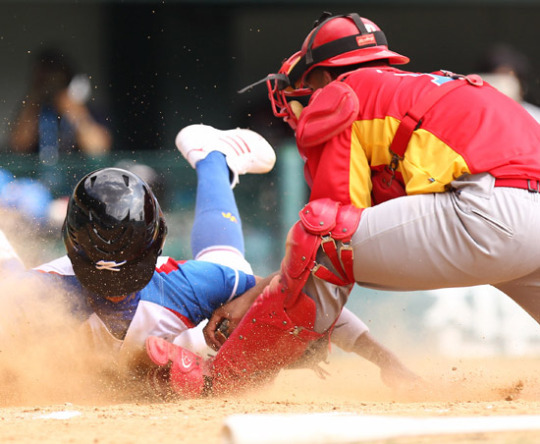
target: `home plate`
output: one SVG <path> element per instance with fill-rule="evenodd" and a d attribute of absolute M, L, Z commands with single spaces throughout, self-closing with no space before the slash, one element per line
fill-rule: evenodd
<path fill-rule="evenodd" d="M 61 420 L 70 419 L 81 415 L 81 412 L 77 411 L 57 411 L 47 414 L 45 414 L 34 417 L 34 419 L 63 419 Z"/>
<path fill-rule="evenodd" d="M 515 431 L 529 431 L 540 430 L 540 415 L 491 416 L 477 417 L 411 417 L 360 415 L 351 413 L 316 413 L 314 414 L 256 414 L 232 415 L 226 418 L 222 430 L 222 444 L 349 444 L 364 441 L 404 437 Z"/>

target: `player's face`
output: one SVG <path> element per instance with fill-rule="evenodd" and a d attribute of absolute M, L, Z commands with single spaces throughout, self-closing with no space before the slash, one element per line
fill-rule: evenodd
<path fill-rule="evenodd" d="M 329 72 L 323 68 L 316 68 L 308 74 L 305 79 L 304 84 L 311 89 L 314 90 L 320 89 L 330 83 L 333 79 Z"/>
<path fill-rule="evenodd" d="M 128 295 L 124 295 L 120 296 L 104 296 L 104 298 L 114 303 L 119 303 L 123 301 L 127 298 Z"/>

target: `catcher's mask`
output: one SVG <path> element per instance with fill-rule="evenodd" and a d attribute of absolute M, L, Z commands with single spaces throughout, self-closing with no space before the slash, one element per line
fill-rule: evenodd
<path fill-rule="evenodd" d="M 373 22 L 354 13 L 334 16 L 330 13 L 326 12 L 315 22 L 312 30 L 305 39 L 300 50 L 285 60 L 277 74 L 272 74 L 240 91 L 243 92 L 260 83 L 266 82 L 274 115 L 284 119 L 295 129 L 298 116 L 290 102 L 300 97 L 313 94 L 313 90 L 305 85 L 305 80 L 308 74 L 316 67 L 320 66 L 331 67 L 355 65 L 378 60 L 388 60 L 388 64 L 405 64 L 409 62 L 409 58 L 389 50 L 386 38 L 381 29 Z"/>
<path fill-rule="evenodd" d="M 86 175 L 76 186 L 69 201 L 67 213 L 63 228 L 64 242 L 76 276 L 83 286 L 94 293 L 106 297 L 119 297 L 135 292 L 145 287 L 150 280 L 155 270 L 156 261 L 162 250 L 167 231 L 166 223 L 156 198 L 148 185 L 135 174 L 119 168 L 103 168 Z"/>

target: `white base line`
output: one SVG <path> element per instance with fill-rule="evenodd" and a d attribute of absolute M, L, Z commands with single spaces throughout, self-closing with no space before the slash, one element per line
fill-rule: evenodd
<path fill-rule="evenodd" d="M 222 444 L 349 444 L 364 441 L 402 437 L 516 431 L 531 431 L 540 430 L 540 415 L 491 416 L 477 417 L 412 417 L 359 415 L 350 413 L 317 413 L 313 414 L 259 414 L 231 415 L 225 419 L 222 431 Z"/>

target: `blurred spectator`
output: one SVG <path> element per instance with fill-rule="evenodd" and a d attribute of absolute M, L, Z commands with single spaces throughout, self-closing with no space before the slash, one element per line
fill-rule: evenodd
<path fill-rule="evenodd" d="M 26 177 L 16 178 L 6 169 L 0 168 L 0 208 L 14 210 L 27 219 L 40 226 L 48 225 L 50 221 L 50 212 L 53 201 L 53 196 L 47 187 L 41 181 Z"/>
<path fill-rule="evenodd" d="M 529 77 L 531 73 L 530 63 L 526 55 L 511 46 L 507 44 L 497 44 L 488 50 L 480 62 L 478 71 L 482 73 L 482 77 L 493 86 L 518 102 L 540 123 L 540 107 L 537 106 L 527 101 Z"/>
<path fill-rule="evenodd" d="M 106 126 L 98 121 L 86 102 L 90 98 L 91 86 L 88 77 L 76 74 L 66 55 L 59 51 L 46 49 L 38 53 L 32 71 L 29 89 L 21 104 L 21 107 L 13 123 L 10 138 L 10 147 L 13 152 L 22 153 L 39 153 L 42 161 L 48 164 L 55 164 L 60 154 L 78 150 L 89 155 L 103 155 L 111 149 L 112 138 Z"/>

